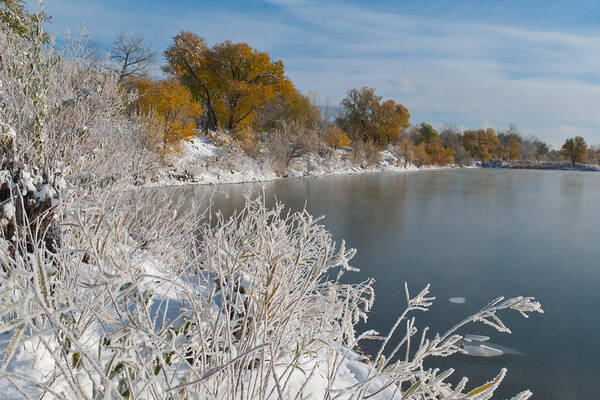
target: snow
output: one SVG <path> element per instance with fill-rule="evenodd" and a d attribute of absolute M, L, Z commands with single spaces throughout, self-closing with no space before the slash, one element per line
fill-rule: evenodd
<path fill-rule="evenodd" d="M 183 143 L 185 153 L 191 157 L 204 159 L 218 155 L 221 151 L 220 149 L 207 139 L 203 138 L 196 137 L 187 142 Z"/>
<path fill-rule="evenodd" d="M 343 394 L 340 399 L 350 398 L 352 393 L 351 388 L 356 384 L 374 375 L 374 368 L 365 362 L 366 358 L 356 353 L 342 348 L 342 352 L 347 354 L 342 360 L 336 360 L 331 349 L 336 347 L 335 343 L 331 343 L 331 347 L 325 347 L 317 353 L 302 356 L 300 364 L 303 369 L 294 369 L 285 388 L 284 398 L 293 398 L 299 392 L 304 393 L 304 398 L 325 398 L 328 382 L 328 378 L 335 363 L 339 363 L 339 371 L 332 386 L 335 391 Z M 17 372 L 31 380 L 30 382 L 18 381 L 19 386 L 28 396 L 37 397 L 41 390 L 31 382 L 48 382 L 53 379 L 52 373 L 55 367 L 55 363 L 52 353 L 59 349 L 50 336 L 41 334 L 30 338 L 18 347 L 6 372 Z M 139 259 L 139 272 L 145 276 L 141 285 L 152 285 L 157 298 L 169 299 L 169 309 L 167 319 L 177 316 L 183 304 L 179 301 L 178 288 L 183 286 L 194 287 L 199 296 L 206 295 L 214 281 L 208 276 L 193 280 L 183 276 L 174 278 L 169 273 L 158 257 L 146 254 Z M 3 380 L 0 384 L 0 398 L 4 400 L 15 400 L 24 398 L 22 394 L 10 384 L 9 380 Z M 98 345 L 99 336 L 93 331 L 88 331 L 84 342 L 89 349 Z M 6 349 L 10 341 L 12 332 L 0 333 L 0 354 Z M 66 388 L 67 382 L 54 382 L 52 388 L 57 394 Z M 375 391 L 384 384 L 383 379 L 374 379 L 372 386 Z M 286 366 L 276 367 L 276 373 L 280 376 L 286 375 Z M 89 388 L 90 383 L 88 377 L 82 376 L 82 387 Z M 392 388 L 383 391 L 382 399 L 391 398 Z M 164 302 L 155 302 L 155 307 L 164 307 Z M 235 349 L 231 349 L 232 353 L 235 357 Z M 104 358 L 109 358 L 108 353 Z M 278 397 L 274 393 L 273 398 Z"/>
<path fill-rule="evenodd" d="M 35 338 L 19 346 L 13 359 L 9 365 L 7 372 L 20 371 L 28 371 L 30 378 L 38 382 L 44 382 L 53 370 L 54 362 L 48 351 L 44 347 L 39 338 Z M 0 398 L 7 400 L 15 400 L 24 398 L 9 382 L 0 382 Z M 0 348 L 5 349 L 8 345 L 12 333 L 11 332 L 0 335 Z M 33 384 L 25 384 L 25 390 L 29 393 L 36 393 L 37 390 Z M 23 386 L 23 381 L 18 383 Z"/>
<path fill-rule="evenodd" d="M 161 170 L 146 186 L 170 186 L 192 184 L 222 184 L 269 181 L 281 178 L 265 160 L 258 160 L 243 153 L 226 147 L 218 146 L 209 139 L 202 137 L 194 137 L 190 141 L 182 142 L 181 152 L 175 155 L 170 166 Z M 318 177 L 327 175 L 364 173 L 369 172 L 408 172 L 446 168 L 450 167 L 418 167 L 411 164 L 404 166 L 400 160 L 389 150 L 380 151 L 380 161 L 372 165 L 356 165 L 352 160 L 352 151 L 348 148 L 334 150 L 330 156 L 323 156 L 313 153 L 291 160 L 284 177 Z"/>
<path fill-rule="evenodd" d="M 264 163 L 242 154 L 232 153 L 222 147 L 217 146 L 207 138 L 196 137 L 187 142 L 181 142 L 181 152 L 175 155 L 171 166 L 160 171 L 157 177 L 146 186 L 169 186 L 191 184 L 191 183 L 204 184 L 236 183 L 266 181 L 277 179 L 277 175 Z"/>

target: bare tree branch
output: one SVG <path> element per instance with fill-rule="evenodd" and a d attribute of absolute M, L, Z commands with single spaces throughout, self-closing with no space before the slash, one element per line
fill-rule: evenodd
<path fill-rule="evenodd" d="M 121 32 L 114 39 L 110 57 L 116 64 L 113 70 L 119 74 L 119 79 L 122 80 L 127 77 L 132 76 L 143 76 L 147 73 L 149 68 L 153 63 L 157 53 L 153 51 L 150 45 L 145 44 L 142 38 L 134 35 L 128 36 Z"/>

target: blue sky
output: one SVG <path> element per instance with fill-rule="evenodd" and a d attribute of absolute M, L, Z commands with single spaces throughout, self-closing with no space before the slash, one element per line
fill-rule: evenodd
<path fill-rule="evenodd" d="M 331 1 L 303 0 L 228 1 L 158 0 L 47 0 L 46 9 L 55 20 L 50 29 L 60 34 L 68 30 L 77 31 L 85 24 L 98 48 L 106 48 L 117 31 L 140 34 L 160 53 L 169 45 L 170 38 L 180 30 L 190 30 L 205 38 L 211 44 L 225 40 L 244 41 L 283 61 L 290 77 L 302 92 L 316 91 L 321 99 L 338 103 L 348 88 L 366 86 L 375 87 L 378 94 L 402 103 L 410 109 L 412 123 L 453 124 L 461 128 L 493 127 L 502 128 L 513 122 L 526 134 L 534 134 L 554 145 L 560 145 L 567 136 L 582 135 L 590 143 L 600 143 L 600 1 L 580 1 L 524 0 L 518 1 L 450 0 L 408 1 L 376 0 Z M 36 2 L 29 0 L 30 8 L 37 8 Z"/>

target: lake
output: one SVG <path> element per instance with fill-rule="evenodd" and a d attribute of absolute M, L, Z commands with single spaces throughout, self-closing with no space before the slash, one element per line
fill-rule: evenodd
<path fill-rule="evenodd" d="M 496 296 L 532 295 L 542 302 L 545 314 L 525 319 L 515 312 L 508 311 L 501 315 L 514 334 L 501 334 L 482 324 L 472 325 L 460 333 L 486 335 L 493 342 L 523 353 L 492 358 L 478 358 L 459 355 L 444 359 L 430 359 L 429 366 L 456 369 L 454 382 L 462 375 L 470 376 L 469 388 L 482 384 L 505 366 L 509 372 L 496 397 L 503 398 L 529 388 L 537 399 L 597 398 L 600 391 L 600 227 L 600 173 L 583 172 L 484 169 L 451 169 L 400 173 L 380 173 L 279 180 L 267 183 L 177 188 L 201 202 L 212 192 L 214 204 L 227 214 L 243 205 L 243 193 L 264 191 L 269 201 L 275 197 L 294 209 L 305 207 L 313 214 L 327 216 L 323 222 L 338 240 L 344 239 L 359 251 L 353 263 L 362 271 L 345 275 L 346 280 L 357 282 L 369 277 L 375 278 L 376 301 L 368 322 L 362 329 L 371 328 L 385 334 L 404 308 L 403 281 L 415 293 L 428 283 L 437 299 L 429 312 L 416 314 L 418 327 L 430 326 L 435 331 L 443 331 L 485 305 Z M 466 297 L 464 304 L 451 303 L 449 297 Z M 373 344 L 366 343 L 364 351 L 374 352 Z"/>

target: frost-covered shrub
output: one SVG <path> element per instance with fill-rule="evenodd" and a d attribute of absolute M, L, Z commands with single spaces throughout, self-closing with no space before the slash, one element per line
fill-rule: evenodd
<path fill-rule="evenodd" d="M 355 251 L 335 246 L 329 233 L 308 212 L 284 213 L 282 204 L 268 210 L 260 199 L 249 201 L 242 211 L 230 218 L 205 221 L 197 244 L 177 238 L 168 242 L 168 248 L 161 246 L 164 239 L 148 233 L 152 225 L 142 211 L 154 212 L 151 200 L 138 193 L 141 204 L 133 208 L 130 200 L 109 193 L 97 200 L 80 200 L 62 218 L 62 243 L 57 252 L 48 252 L 42 244 L 24 257 L 12 255 L 0 240 L 0 259 L 5 267 L 0 274 L 0 307 L 4 321 L 0 333 L 10 334 L 0 356 L 4 359 L 0 379 L 13 385 L 15 389 L 32 396 L 46 391 L 46 398 L 141 398 L 148 399 L 243 398 L 254 399 L 302 397 L 360 399 L 366 398 L 445 399 L 464 398 L 489 399 L 507 371 L 503 370 L 487 385 L 468 391 L 465 378 L 455 388 L 444 381 L 453 371 L 425 370 L 422 362 L 430 356 L 448 356 L 458 351 L 459 329 L 467 323 L 479 321 L 508 332 L 496 313 L 509 308 L 523 313 L 542 310 L 531 298 L 498 299 L 444 333 L 430 336 L 425 329 L 415 341 L 417 331 L 412 311 L 426 311 L 431 303 L 427 288 L 413 297 L 406 290 L 407 308 L 385 338 L 371 331 L 355 335 L 356 322 L 366 316 L 374 296 L 369 282 L 353 285 L 339 283 L 339 275 L 352 267 L 348 264 Z M 191 236 L 199 221 L 191 214 L 180 217 L 165 210 L 153 222 L 154 229 L 164 232 L 179 230 Z M 352 350 L 365 338 L 383 340 L 380 353 L 363 362 Z M 392 334 L 403 324 L 407 330 L 399 342 L 391 343 Z M 40 370 L 30 369 L 34 362 L 44 367 Z M 516 398 L 528 398 L 528 391 Z"/>
<path fill-rule="evenodd" d="M 125 95 L 118 83 L 118 77 L 105 71 L 101 60 L 94 59 L 86 49 L 87 39 L 85 35 L 68 37 L 65 50 L 56 50 L 52 40 L 41 28 L 45 18 L 44 13 L 38 13 L 25 24 L 26 30 L 25 39 L 5 25 L 0 26 L 0 121 L 14 131 L 14 161 L 46 170 L 62 170 L 66 174 L 86 173 L 97 176 L 101 179 L 117 173 L 123 175 L 132 174 L 143 168 L 148 168 L 148 160 L 144 164 L 134 159 L 130 149 L 139 144 L 136 138 L 140 133 L 139 122 L 124 113 Z M 137 158 L 149 158 L 148 154 L 137 154 Z"/>

